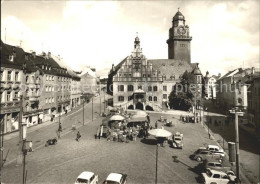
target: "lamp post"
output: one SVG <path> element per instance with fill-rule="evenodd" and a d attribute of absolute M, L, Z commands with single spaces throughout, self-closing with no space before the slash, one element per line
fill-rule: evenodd
<path fill-rule="evenodd" d="M 92 97 L 92 122 L 93 120 L 93 95 Z"/>
<path fill-rule="evenodd" d="M 22 148 L 23 156 L 23 184 L 27 183 L 26 182 L 26 174 L 25 170 L 26 162 L 26 157 L 27 153 L 26 144 L 27 128 L 27 123 L 22 123 L 22 132 L 23 144 Z"/>
<path fill-rule="evenodd" d="M 235 130 L 236 136 L 235 140 L 236 146 L 235 145 L 236 151 L 236 175 L 237 183 L 241 182 L 240 181 L 240 173 L 239 168 L 240 170 L 239 161 L 239 135 L 238 118 L 239 114 L 240 116 L 244 114 L 244 112 L 240 109 L 238 108 L 243 106 L 237 106 L 231 110 L 230 109 L 230 113 L 235 114 Z"/>

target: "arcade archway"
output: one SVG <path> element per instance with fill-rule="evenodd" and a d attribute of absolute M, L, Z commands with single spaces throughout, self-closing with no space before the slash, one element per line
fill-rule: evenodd
<path fill-rule="evenodd" d="M 153 111 L 153 108 L 151 106 L 147 105 L 146 108 L 146 110 L 151 111 Z"/>
<path fill-rule="evenodd" d="M 139 101 L 136 105 L 136 109 L 144 110 L 144 107 L 142 103 L 140 102 Z"/>

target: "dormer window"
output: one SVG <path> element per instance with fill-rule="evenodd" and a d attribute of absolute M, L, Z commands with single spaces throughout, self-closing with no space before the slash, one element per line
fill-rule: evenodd
<path fill-rule="evenodd" d="M 13 62 L 14 60 L 14 56 L 13 55 L 9 55 L 9 61 Z"/>
<path fill-rule="evenodd" d="M 25 55 L 25 60 L 28 60 L 28 54 Z"/>
<path fill-rule="evenodd" d="M 44 65 L 42 65 L 42 69 L 44 69 Z"/>

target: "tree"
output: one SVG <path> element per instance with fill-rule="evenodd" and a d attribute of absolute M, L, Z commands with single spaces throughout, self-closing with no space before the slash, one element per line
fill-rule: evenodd
<path fill-rule="evenodd" d="M 180 83 L 176 83 L 169 97 L 170 107 L 174 109 L 183 110 L 187 111 L 188 110 L 191 108 L 194 102 L 193 99 L 194 96 L 191 90 L 190 89 L 190 85 L 194 83 L 194 75 L 189 72 L 185 71 L 183 75 L 182 76 Z"/>

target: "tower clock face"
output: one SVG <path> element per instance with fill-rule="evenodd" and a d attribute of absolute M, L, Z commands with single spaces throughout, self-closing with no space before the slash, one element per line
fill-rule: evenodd
<path fill-rule="evenodd" d="M 178 35 L 184 35 L 186 32 L 185 28 L 182 26 L 180 26 L 177 30 Z"/>

